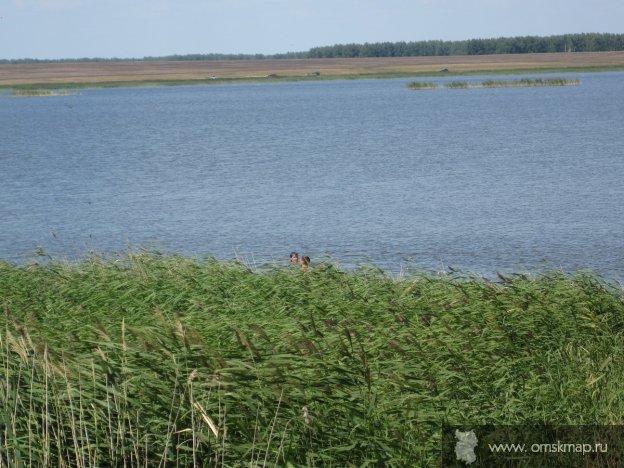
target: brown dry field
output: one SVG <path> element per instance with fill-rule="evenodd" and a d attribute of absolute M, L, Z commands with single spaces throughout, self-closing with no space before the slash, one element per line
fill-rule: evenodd
<path fill-rule="evenodd" d="M 323 76 L 359 75 L 400 73 L 409 74 L 437 72 L 445 68 L 457 73 L 499 71 L 508 70 L 559 69 L 589 67 L 624 67 L 624 51 L 613 52 L 526 54 L 471 56 L 361 58 L 308 59 L 200 61 L 126 61 L 104 62 L 75 62 L 28 64 L 0 64 L 0 85 L 6 86 L 26 84 L 90 84 L 195 80 L 205 80 L 215 77 L 220 79 L 259 78 L 275 75 L 282 77 L 301 77 L 318 71 Z"/>

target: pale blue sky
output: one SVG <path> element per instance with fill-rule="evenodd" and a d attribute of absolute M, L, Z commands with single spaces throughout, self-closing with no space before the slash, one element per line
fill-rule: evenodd
<path fill-rule="evenodd" d="M 436 39 L 451 40 L 526 35 L 546 35 L 588 32 L 624 33 L 624 0 L 316 0 L 0 0 L 0 59 L 25 58 L 135 57 L 198 53 L 273 53 L 307 50 L 311 47 L 353 42 L 412 41 Z"/>

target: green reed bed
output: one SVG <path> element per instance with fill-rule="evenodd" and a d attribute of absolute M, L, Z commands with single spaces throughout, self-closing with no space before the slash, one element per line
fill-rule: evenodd
<path fill-rule="evenodd" d="M 446 84 L 445 87 L 449 89 L 465 89 L 476 86 L 464 81 L 453 81 Z"/>
<path fill-rule="evenodd" d="M 549 78 L 545 79 L 539 78 L 534 79 L 526 78 L 522 78 L 517 80 L 491 80 L 493 79 L 486 80 L 481 83 L 482 87 L 490 88 L 507 87 L 528 87 L 551 86 L 575 86 L 580 84 L 580 80 L 576 79 L 554 78 Z"/>
<path fill-rule="evenodd" d="M 437 83 L 431 82 L 425 82 L 415 81 L 407 84 L 407 88 L 417 90 L 434 89 L 438 87 Z"/>
<path fill-rule="evenodd" d="M 115 260 L 92 257 L 77 264 L 13 265 L 0 262 L 0 298 L 3 308 L 0 337 L 0 464 L 11 466 L 341 466 L 369 464 L 383 466 L 432 466 L 440 457 L 441 424 L 514 424 L 523 423 L 622 424 L 624 412 L 624 303 L 621 289 L 592 275 L 569 276 L 555 272 L 534 277 L 515 276 L 494 282 L 471 276 L 419 274 L 406 279 L 394 279 L 371 267 L 347 273 L 331 265 L 318 265 L 306 272 L 285 267 L 253 272 L 242 264 L 145 254 L 131 254 Z"/>
<path fill-rule="evenodd" d="M 11 96 L 18 97 L 43 97 L 66 96 L 78 94 L 74 91 L 62 89 L 36 89 L 26 88 L 24 89 L 16 89 L 11 92 Z"/>
<path fill-rule="evenodd" d="M 485 80 L 480 83 L 472 83 L 457 80 L 446 83 L 444 87 L 450 89 L 494 88 L 511 87 L 529 87 L 552 86 L 575 86 L 580 84 L 580 80 L 576 79 L 554 78 L 549 78 L 545 79 L 539 78 L 534 79 L 528 78 L 523 78 L 515 80 L 495 80 L 491 79 Z M 433 89 L 439 88 L 437 84 L 432 82 L 412 82 L 407 84 L 407 88 L 416 90 Z"/>

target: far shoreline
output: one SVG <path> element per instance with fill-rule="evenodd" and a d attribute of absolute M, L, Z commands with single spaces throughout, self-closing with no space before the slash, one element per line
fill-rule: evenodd
<path fill-rule="evenodd" d="M 618 52 L 519 54 L 466 56 L 404 57 L 329 59 L 229 60 L 215 61 L 107 62 L 81 62 L 33 64 L 0 64 L 0 90 L 114 88 L 252 83 L 271 83 L 305 81 L 346 80 L 434 77 L 450 77 L 484 75 L 502 75 L 603 72 L 624 70 L 624 51 Z"/>

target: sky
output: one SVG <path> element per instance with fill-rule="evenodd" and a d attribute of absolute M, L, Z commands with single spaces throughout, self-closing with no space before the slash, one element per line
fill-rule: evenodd
<path fill-rule="evenodd" d="M 582 32 L 624 33 L 624 0 L 292 0 L 0 0 L 0 59 L 34 58 L 45 59 L 94 57 L 138 58 L 176 54 L 215 53 L 254 53 L 271 54 L 292 51 L 305 51 L 313 47 L 337 44 L 393 41 L 454 40 L 533 35 L 542 36 Z"/>

